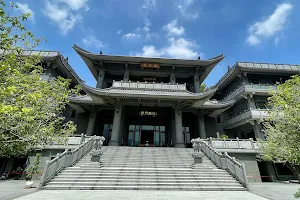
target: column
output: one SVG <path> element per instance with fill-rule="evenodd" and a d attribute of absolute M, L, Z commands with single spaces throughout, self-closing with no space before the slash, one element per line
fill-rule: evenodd
<path fill-rule="evenodd" d="M 129 81 L 129 70 L 127 62 L 125 65 L 125 70 L 123 78 L 124 81 Z"/>
<path fill-rule="evenodd" d="M 170 75 L 170 83 L 175 84 L 176 82 L 175 72 L 173 70 Z"/>
<path fill-rule="evenodd" d="M 169 132 L 171 133 L 168 133 L 170 138 L 172 139 L 172 145 L 173 147 L 176 142 L 176 138 L 175 127 L 175 122 L 174 109 L 171 109 L 170 111 L 171 113 L 170 126 L 170 130 Z M 171 144 L 171 139 L 170 141 L 170 146 Z"/>
<path fill-rule="evenodd" d="M 92 110 L 90 114 L 88 125 L 86 133 L 87 136 L 90 136 L 94 134 L 94 129 L 97 116 L 97 114 L 96 110 Z"/>
<path fill-rule="evenodd" d="M 194 75 L 194 85 L 195 93 L 200 93 L 200 84 L 199 75 L 200 74 L 196 73 Z"/>
<path fill-rule="evenodd" d="M 182 111 L 180 106 L 176 106 L 174 110 L 175 112 L 175 128 L 176 138 L 175 147 L 179 148 L 183 148 L 185 147 L 184 140 L 183 130 L 181 129 L 183 129 L 182 124 Z"/>
<path fill-rule="evenodd" d="M 247 103 L 250 110 L 256 109 L 256 105 L 252 94 L 250 96 L 248 93 L 247 98 Z"/>
<path fill-rule="evenodd" d="M 113 124 L 111 136 L 111 140 L 110 140 L 108 145 L 111 146 L 118 146 L 120 142 L 120 137 L 119 139 L 120 133 L 121 122 L 122 110 L 122 105 L 119 104 L 115 106 L 114 118 L 113 119 Z"/>
<path fill-rule="evenodd" d="M 99 71 L 97 82 L 96 88 L 103 88 L 103 84 L 105 75 L 105 70 L 102 66 Z"/>
<path fill-rule="evenodd" d="M 255 136 L 258 141 L 258 139 L 265 140 L 265 137 L 262 131 L 261 132 L 261 127 L 260 123 L 256 120 L 254 120 L 254 124 L 253 127 Z"/>
<path fill-rule="evenodd" d="M 201 139 L 205 139 L 207 138 L 206 134 L 205 127 L 204 117 L 200 111 L 198 114 L 198 119 L 199 129 L 200 137 Z"/>

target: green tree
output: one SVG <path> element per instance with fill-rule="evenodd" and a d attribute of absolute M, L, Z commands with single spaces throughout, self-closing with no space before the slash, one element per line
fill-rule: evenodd
<path fill-rule="evenodd" d="M 271 97 L 268 98 L 269 103 L 272 108 L 269 111 L 270 118 L 263 124 L 265 125 L 266 143 L 261 142 L 261 148 L 260 157 L 264 160 L 273 162 L 278 163 L 282 163 L 286 165 L 294 174 L 298 179 L 300 184 L 300 175 L 299 177 L 300 169 L 300 118 L 300 75 L 294 75 L 288 80 L 284 83 L 277 86 L 277 90 L 271 92 Z"/>
<path fill-rule="evenodd" d="M 205 92 L 206 90 L 206 84 L 205 83 L 201 83 L 200 88 L 200 92 Z"/>
<path fill-rule="evenodd" d="M 0 1 L 0 49 L 5 50 L 6 53 L 0 57 L 0 157 L 21 156 L 26 154 L 32 150 L 38 145 L 46 145 L 58 140 L 62 140 L 75 131 L 76 127 L 73 122 L 64 122 L 63 112 L 69 95 L 77 93 L 79 89 L 69 89 L 70 81 L 60 77 L 46 82 L 40 78 L 43 70 L 40 65 L 41 61 L 39 56 L 21 56 L 23 49 L 31 49 L 37 47 L 40 41 L 39 39 L 35 38 L 33 34 L 24 27 L 23 23 L 30 17 L 30 13 L 26 13 L 15 16 L 13 11 L 18 9 L 16 5 L 11 2 L 8 6 L 1 0 Z"/>

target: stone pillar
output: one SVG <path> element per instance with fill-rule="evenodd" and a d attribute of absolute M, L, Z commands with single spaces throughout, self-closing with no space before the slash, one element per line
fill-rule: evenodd
<path fill-rule="evenodd" d="M 125 70 L 123 78 L 124 81 L 129 81 L 129 70 L 127 62 L 125 65 Z"/>
<path fill-rule="evenodd" d="M 181 129 L 183 129 L 182 124 L 182 111 L 180 106 L 176 106 L 174 110 L 175 112 L 175 126 L 176 138 L 175 147 L 179 148 L 183 148 L 185 147 L 184 140 L 183 130 Z"/>
<path fill-rule="evenodd" d="M 115 109 L 113 121 L 113 125 L 111 135 L 111 140 L 110 140 L 108 145 L 111 146 L 118 146 L 120 142 L 120 137 L 119 139 L 120 133 L 121 122 L 122 110 L 122 105 L 119 104 L 115 106 Z"/>
<path fill-rule="evenodd" d="M 175 84 L 176 82 L 175 72 L 173 70 L 170 75 L 170 83 Z"/>
<path fill-rule="evenodd" d="M 262 131 L 261 130 L 261 124 L 256 120 L 254 120 L 254 124 L 253 127 L 255 136 L 257 140 L 260 139 L 265 140 L 265 137 Z"/>
<path fill-rule="evenodd" d="M 97 82 L 96 88 L 103 88 L 103 84 L 105 75 L 105 70 L 102 66 L 99 71 Z"/>
<path fill-rule="evenodd" d="M 250 110 L 256 109 L 256 105 L 254 100 L 253 95 L 247 95 L 247 103 Z"/>
<path fill-rule="evenodd" d="M 94 135 L 94 129 L 97 116 L 97 112 L 94 110 L 92 111 L 91 111 L 90 115 L 87 129 L 86 134 L 88 136 Z"/>
<path fill-rule="evenodd" d="M 207 138 L 205 128 L 204 115 L 203 117 L 202 113 L 199 112 L 198 115 L 198 119 L 199 129 L 200 137 L 201 139 L 205 139 Z"/>
<path fill-rule="evenodd" d="M 171 109 L 171 134 L 172 142 L 172 146 L 176 146 L 174 145 L 176 142 L 176 135 L 175 126 L 175 122 L 174 109 Z"/>
<path fill-rule="evenodd" d="M 194 85 L 195 93 L 200 93 L 200 85 L 199 74 L 197 73 L 195 74 L 194 75 Z"/>

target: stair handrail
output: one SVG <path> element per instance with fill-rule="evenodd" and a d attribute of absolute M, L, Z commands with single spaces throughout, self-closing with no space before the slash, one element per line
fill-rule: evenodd
<path fill-rule="evenodd" d="M 240 163 L 233 157 L 229 156 L 227 152 L 223 154 L 219 152 L 218 152 L 212 147 L 207 144 L 203 141 L 201 141 L 201 148 L 203 152 L 211 161 L 215 163 L 218 167 L 226 170 L 240 182 L 244 187 L 248 189 L 248 181 L 247 177 L 244 163 Z"/>
<path fill-rule="evenodd" d="M 53 178 L 61 171 L 67 167 L 72 166 L 78 161 L 88 152 L 91 150 L 94 144 L 96 137 L 97 136 L 92 136 L 94 137 L 89 138 L 83 143 L 79 146 L 73 150 L 67 149 L 62 153 L 60 154 L 58 153 L 55 158 L 51 160 L 47 160 L 44 168 L 40 182 L 38 189 L 40 189 L 48 182 Z"/>

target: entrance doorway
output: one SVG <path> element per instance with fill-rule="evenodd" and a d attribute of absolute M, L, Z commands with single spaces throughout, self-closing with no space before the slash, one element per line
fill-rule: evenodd
<path fill-rule="evenodd" d="M 146 144 L 148 140 L 148 144 L 154 144 L 154 131 L 150 130 L 141 130 L 141 138 L 140 143 L 142 144 Z"/>

